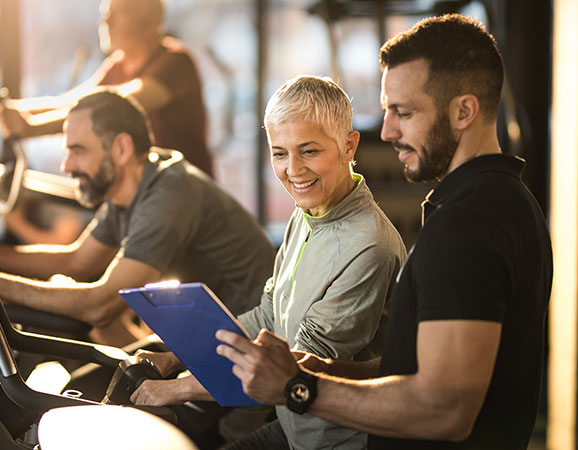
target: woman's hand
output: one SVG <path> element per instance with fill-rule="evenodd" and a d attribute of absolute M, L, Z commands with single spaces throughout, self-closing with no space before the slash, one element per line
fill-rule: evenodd
<path fill-rule="evenodd" d="M 171 352 L 153 352 L 140 349 L 135 352 L 135 355 L 148 359 L 153 363 L 163 378 L 165 378 L 180 370 L 184 370 L 184 366 L 180 360 Z"/>
<path fill-rule="evenodd" d="M 212 398 L 194 376 L 190 375 L 171 380 L 145 380 L 131 396 L 130 399 L 133 404 L 140 405 L 161 406 L 182 404 L 188 401 L 199 400 L 212 400 Z"/>
<path fill-rule="evenodd" d="M 330 368 L 333 362 L 330 358 L 322 358 L 318 356 L 313 354 L 300 351 L 292 351 L 293 356 L 298 364 L 303 368 L 309 371 L 317 373 L 330 373 Z"/>

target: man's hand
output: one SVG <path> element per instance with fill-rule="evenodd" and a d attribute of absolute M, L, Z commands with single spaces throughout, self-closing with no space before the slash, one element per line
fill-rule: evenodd
<path fill-rule="evenodd" d="M 3 101 L 0 105 L 0 125 L 2 129 L 2 134 L 4 138 L 12 138 L 27 137 L 30 133 L 31 127 L 25 117 L 22 113 L 3 104 Z"/>
<path fill-rule="evenodd" d="M 215 337 L 228 345 L 218 345 L 217 353 L 226 357 L 234 363 L 233 372 L 242 382 L 245 393 L 259 402 L 265 404 L 285 404 L 284 389 L 286 384 L 298 371 L 298 366 L 288 346 L 286 341 L 263 328 L 256 340 L 252 342 L 237 333 L 224 330 L 218 330 Z"/>
<path fill-rule="evenodd" d="M 180 370 L 184 369 L 182 362 L 171 352 L 154 352 L 140 349 L 135 352 L 136 356 L 144 357 L 152 362 L 160 373 L 163 378 L 165 378 Z"/>

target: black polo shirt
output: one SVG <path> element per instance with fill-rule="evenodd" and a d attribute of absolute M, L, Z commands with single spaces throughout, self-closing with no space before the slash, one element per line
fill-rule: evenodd
<path fill-rule="evenodd" d="M 550 238 L 540 206 L 519 178 L 525 164 L 521 159 L 500 154 L 481 156 L 468 161 L 449 174 L 424 200 L 424 225 L 399 276 L 393 293 L 390 319 L 380 372 L 381 376 L 417 373 L 416 342 L 418 324 L 422 321 L 462 319 L 495 321 L 502 323 L 502 334 L 494 371 L 487 395 L 470 437 L 462 443 L 434 442 L 369 437 L 369 449 L 526 449 L 535 421 L 540 385 L 544 337 L 544 322 L 552 281 L 552 259 Z"/>

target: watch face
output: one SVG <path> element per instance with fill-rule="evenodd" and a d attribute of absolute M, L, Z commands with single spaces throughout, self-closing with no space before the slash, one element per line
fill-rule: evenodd
<path fill-rule="evenodd" d="M 298 403 L 302 403 L 307 402 L 310 396 L 309 388 L 304 384 L 299 382 L 293 385 L 290 394 L 292 400 Z"/>
<path fill-rule="evenodd" d="M 286 398 L 286 405 L 289 410 L 298 414 L 304 414 L 308 409 L 310 405 L 315 399 L 317 392 L 317 379 L 314 375 L 301 371 L 287 383 L 284 393 Z"/>

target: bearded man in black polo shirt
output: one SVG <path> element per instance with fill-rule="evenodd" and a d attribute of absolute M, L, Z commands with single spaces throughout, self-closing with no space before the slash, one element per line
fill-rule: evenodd
<path fill-rule="evenodd" d="M 501 153 L 497 137 L 497 113 L 503 78 L 503 64 L 495 40 L 478 22 L 456 15 L 427 19 L 383 44 L 380 55 L 383 72 L 381 101 L 385 111 L 381 139 L 393 143 L 408 179 L 415 181 L 437 179 L 440 183 L 425 200 L 423 229 L 397 279 L 383 358 L 366 363 L 321 360 L 308 355 L 297 365 L 284 342 L 264 331 L 254 343 L 232 333 L 220 331 L 217 336 L 226 343 L 217 350 L 235 362 L 235 370 L 248 393 L 263 403 L 287 404 L 289 408 L 370 433 L 369 449 L 526 449 L 535 422 L 540 385 L 544 336 L 544 322 L 552 281 L 552 256 L 549 235 L 540 207 L 520 179 L 524 161 Z"/>

